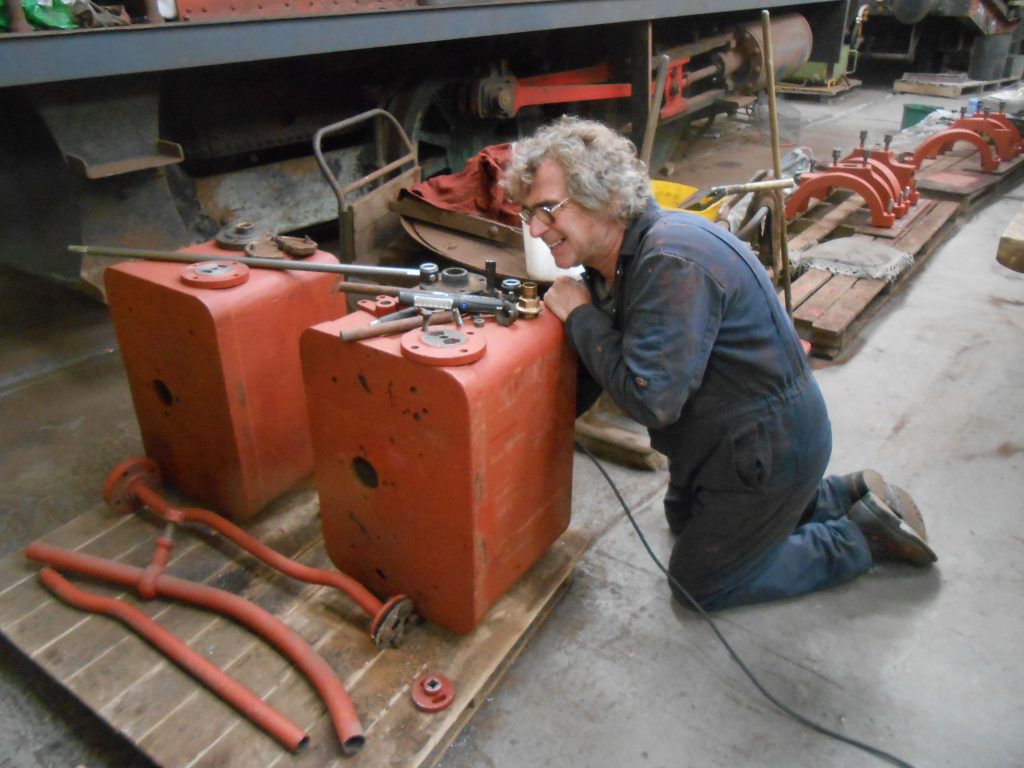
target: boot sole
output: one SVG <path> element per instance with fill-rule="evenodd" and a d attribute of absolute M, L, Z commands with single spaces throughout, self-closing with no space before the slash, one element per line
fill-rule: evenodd
<path fill-rule="evenodd" d="M 902 518 L 921 540 L 927 541 L 927 533 L 923 518 L 916 504 L 907 491 L 900 487 L 886 482 L 879 472 L 873 470 L 864 470 L 862 476 L 864 484 L 868 490 L 884 501 L 896 514 Z"/>

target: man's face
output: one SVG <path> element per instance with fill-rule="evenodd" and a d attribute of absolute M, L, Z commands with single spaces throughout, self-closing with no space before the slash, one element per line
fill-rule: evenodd
<path fill-rule="evenodd" d="M 543 212 L 534 215 L 529 224 L 529 231 L 531 235 L 542 239 L 550 249 L 558 267 L 564 269 L 579 265 L 599 268 L 599 263 L 607 254 L 607 243 L 616 222 L 603 215 L 586 210 L 571 200 L 556 211 L 552 224 L 545 224 Z M 541 206 L 553 207 L 569 197 L 563 170 L 555 160 L 547 159 L 538 166 L 534 175 L 534 181 L 527 196 L 522 202 L 523 206 L 536 211 Z"/>

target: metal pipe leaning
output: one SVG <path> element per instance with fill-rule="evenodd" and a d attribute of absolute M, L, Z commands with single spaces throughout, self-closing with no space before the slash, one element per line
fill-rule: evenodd
<path fill-rule="evenodd" d="M 192 676 L 277 740 L 290 751 L 296 752 L 308 742 L 309 736 L 305 731 L 213 664 L 140 610 L 120 600 L 87 592 L 73 585 L 53 569 L 45 566 L 39 573 L 40 581 L 56 596 L 73 607 L 114 618 L 126 625 Z"/>
<path fill-rule="evenodd" d="M 359 717 L 344 686 L 324 659 L 300 636 L 271 614 L 238 596 L 215 588 L 181 579 L 161 573 L 151 580 L 156 595 L 184 602 L 224 614 L 262 636 L 298 667 L 321 695 L 346 754 L 354 754 L 364 746 L 365 738 Z M 146 572 L 141 568 L 36 542 L 26 547 L 25 556 L 34 561 L 129 588 L 138 588 Z"/>

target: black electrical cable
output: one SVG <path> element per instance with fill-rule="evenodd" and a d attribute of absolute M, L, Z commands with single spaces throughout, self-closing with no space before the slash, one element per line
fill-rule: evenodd
<path fill-rule="evenodd" d="M 658 558 L 647 541 L 615 483 L 603 466 L 589 449 L 577 441 L 576 446 L 585 453 L 598 469 L 608 483 L 623 509 L 646 551 L 659 569 L 709 624 L 713 631 L 735 662 L 767 700 L 786 715 L 803 725 L 819 733 L 858 748 L 879 759 L 904 768 L 914 768 L 912 765 L 893 755 L 878 748 L 836 732 L 807 718 L 780 701 L 762 685 L 760 681 L 746 665 L 731 646 L 712 619 L 702 607 L 676 579 L 671 575 Z"/>

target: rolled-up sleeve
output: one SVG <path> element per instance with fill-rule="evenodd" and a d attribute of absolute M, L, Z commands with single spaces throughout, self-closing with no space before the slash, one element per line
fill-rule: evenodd
<path fill-rule="evenodd" d="M 591 304 L 578 307 L 566 320 L 566 330 L 571 344 L 590 373 L 631 418 L 650 428 L 665 427 L 678 419 L 688 398 L 700 385 L 724 312 L 725 292 L 702 266 L 681 256 L 666 254 L 649 254 L 631 271 L 623 303 L 624 323 L 621 332 L 615 328 L 612 320 Z"/>

